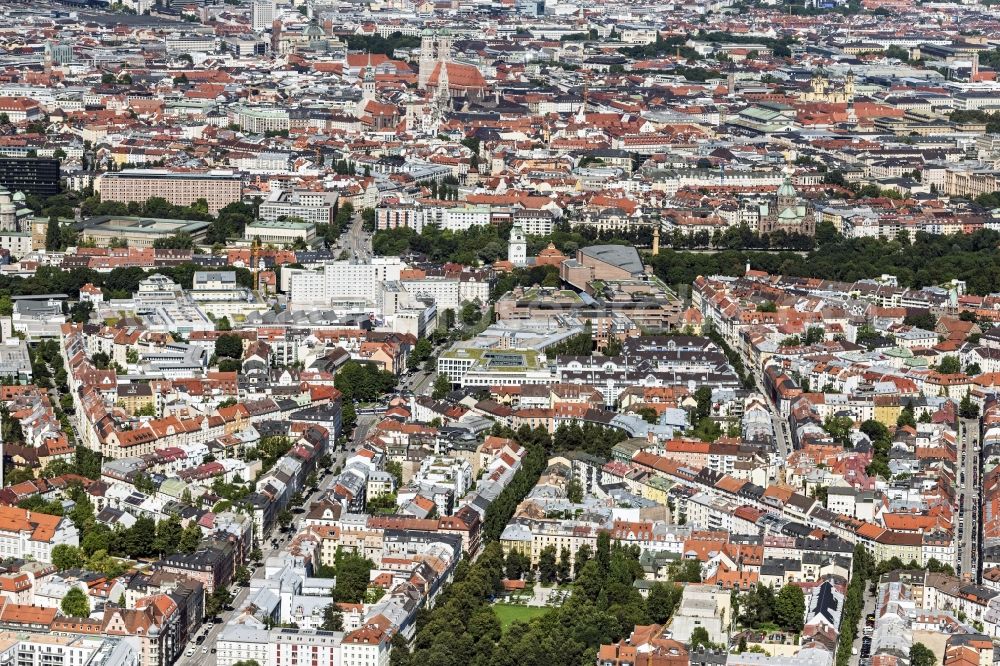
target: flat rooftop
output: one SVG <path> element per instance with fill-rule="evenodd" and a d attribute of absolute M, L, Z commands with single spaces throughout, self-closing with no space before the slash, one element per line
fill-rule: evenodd
<path fill-rule="evenodd" d="M 141 217 L 121 216 L 112 216 L 108 215 L 89 218 L 76 225 L 77 230 L 94 232 L 163 235 L 171 235 L 184 232 L 194 235 L 206 230 L 210 223 L 202 221 Z"/>
<path fill-rule="evenodd" d="M 165 169 L 129 169 L 118 172 L 102 174 L 102 177 L 127 178 L 166 179 L 183 179 L 202 180 L 206 179 L 227 180 L 240 180 L 242 175 L 230 170 L 219 170 L 195 172 L 173 171 Z"/>
<path fill-rule="evenodd" d="M 314 227 L 316 224 L 309 222 L 300 222 L 292 220 L 258 220 L 245 226 L 249 229 L 272 229 L 295 230 L 306 230 Z"/>

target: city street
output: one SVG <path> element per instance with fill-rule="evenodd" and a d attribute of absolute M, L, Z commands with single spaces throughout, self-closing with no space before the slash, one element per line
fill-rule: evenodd
<path fill-rule="evenodd" d="M 776 445 L 779 456 L 785 461 L 793 449 L 789 431 L 788 420 L 782 417 L 775 406 L 769 401 L 769 407 L 771 411 L 772 425 L 774 429 Z"/>
<path fill-rule="evenodd" d="M 371 240 L 371 236 L 363 230 L 363 222 L 359 214 L 355 216 L 349 230 L 342 235 L 339 241 L 344 249 L 348 251 L 353 259 L 362 260 L 370 259 L 372 255 Z"/>
<path fill-rule="evenodd" d="M 856 634 L 855 639 L 852 644 L 852 657 L 850 663 L 855 664 L 859 664 L 861 659 L 862 645 L 863 638 L 865 637 L 865 629 L 867 622 L 867 617 L 871 614 L 876 613 L 876 608 L 878 599 L 877 595 L 870 594 L 866 586 L 863 596 L 864 602 L 862 614 Z"/>
<path fill-rule="evenodd" d="M 223 623 L 214 624 L 208 619 L 202 626 L 198 634 L 206 634 L 206 638 L 200 646 L 191 640 L 185 648 L 185 653 L 190 646 L 196 651 L 189 657 L 184 653 L 175 663 L 179 666 L 216 666 L 216 655 L 210 651 L 215 647 L 219 635 L 226 624 L 236 615 L 237 611 L 244 603 L 249 593 L 249 588 L 241 587 L 236 591 L 231 607 L 235 610 L 219 613 Z M 328 470 L 322 470 L 317 491 L 306 498 L 302 506 L 305 510 L 313 503 L 321 499 L 331 487 L 334 479 L 334 471 L 341 467 L 354 449 L 366 438 L 371 427 L 377 420 L 373 416 L 359 416 L 352 440 L 344 448 L 331 453 L 332 463 Z M 277 556 L 288 543 L 293 533 L 286 534 L 275 528 L 269 536 L 261 541 L 260 545 L 265 563 L 268 557 Z M 265 575 L 265 568 L 261 565 L 253 572 L 252 579 L 262 580 Z M 293 525 L 297 529 L 304 513 L 295 515 Z M 277 545 L 272 545 L 272 539 L 278 539 Z M 203 647 L 209 651 L 203 653 Z"/>
<path fill-rule="evenodd" d="M 957 459 L 959 504 L 957 515 L 958 525 L 958 569 L 956 573 L 973 581 L 978 581 L 979 511 L 979 454 L 977 450 L 979 439 L 979 424 L 977 419 L 959 419 L 959 425 Z"/>
<path fill-rule="evenodd" d="M 433 384 L 433 380 L 435 376 L 434 372 L 423 370 L 418 370 L 411 375 L 400 382 L 400 389 L 412 392 L 415 395 L 423 395 L 429 392 L 428 388 Z"/>

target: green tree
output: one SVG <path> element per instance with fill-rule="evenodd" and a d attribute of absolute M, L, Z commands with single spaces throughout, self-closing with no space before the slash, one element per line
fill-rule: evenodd
<path fill-rule="evenodd" d="M 480 308 L 475 302 L 467 302 L 462 305 L 461 314 L 461 321 L 467 326 L 472 326 L 479 322 L 481 317 Z"/>
<path fill-rule="evenodd" d="M 449 394 L 452 389 L 451 383 L 444 374 L 438 374 L 433 385 L 432 394 L 432 398 L 436 400 L 440 400 Z"/>
<path fill-rule="evenodd" d="M 77 587 L 73 586 L 66 594 L 60 603 L 60 607 L 64 615 L 69 617 L 84 618 L 89 617 L 90 613 L 90 605 L 86 594 Z"/>
<path fill-rule="evenodd" d="M 702 386 L 696 390 L 694 396 L 697 403 L 695 413 L 698 420 L 711 416 L 712 398 L 712 389 L 706 386 Z"/>
<path fill-rule="evenodd" d="M 901 411 L 899 416 L 897 418 L 897 427 L 909 426 L 915 428 L 916 426 L 915 412 L 912 401 L 908 400 Z"/>
<path fill-rule="evenodd" d="M 88 322 L 93 311 L 94 307 L 92 303 L 88 301 L 82 301 L 73 305 L 70 309 L 70 314 L 71 320 L 75 323 L 84 323 Z"/>
<path fill-rule="evenodd" d="M 571 554 L 569 549 L 565 547 L 560 549 L 560 554 L 557 569 L 557 576 L 560 582 L 566 582 L 570 580 L 571 576 Z"/>
<path fill-rule="evenodd" d="M 578 550 L 574 557 L 574 564 L 573 568 L 575 576 L 579 574 L 587 563 L 593 559 L 593 549 L 587 544 L 583 544 Z"/>
<path fill-rule="evenodd" d="M 696 650 L 703 647 L 711 647 L 712 644 L 707 629 L 701 626 L 697 626 L 692 632 L 689 640 L 692 650 Z"/>
<path fill-rule="evenodd" d="M 620 356 L 623 351 L 623 344 L 618 338 L 610 338 L 604 350 L 604 355 L 610 357 Z"/>
<path fill-rule="evenodd" d="M 421 338 L 416 343 L 407 358 L 407 366 L 410 371 L 415 370 L 428 360 L 433 352 L 433 347 L 430 341 L 425 338 Z"/>
<path fill-rule="evenodd" d="M 831 415 L 826 418 L 823 424 L 823 429 L 835 440 L 843 446 L 848 443 L 854 424 L 853 420 L 848 416 L 835 416 Z"/>
<path fill-rule="evenodd" d="M 572 503 L 577 504 L 583 502 L 584 489 L 582 485 L 575 475 L 573 475 L 568 482 L 566 491 L 567 499 Z"/>
<path fill-rule="evenodd" d="M 154 240 L 153 247 L 156 249 L 184 249 L 191 250 L 194 246 L 194 240 L 188 232 L 183 231 L 171 236 Z"/>
<path fill-rule="evenodd" d="M 663 624 L 669 621 L 679 606 L 683 592 L 683 587 L 672 583 L 657 582 L 650 588 L 647 600 L 647 612 L 651 621 L 658 624 Z"/>
<path fill-rule="evenodd" d="M 937 367 L 938 372 L 945 374 L 956 374 L 961 372 L 961 364 L 959 358 L 953 355 L 945 355 L 939 360 Z"/>
<path fill-rule="evenodd" d="M 554 545 L 548 545 L 540 553 L 538 567 L 540 581 L 546 583 L 554 583 L 557 576 L 556 550 Z"/>
<path fill-rule="evenodd" d="M 699 583 L 702 581 L 701 570 L 701 565 L 698 560 L 688 559 L 676 564 L 671 572 L 671 580 L 675 582 L 688 583 Z"/>
<path fill-rule="evenodd" d="M 156 525 L 154 520 L 147 516 L 140 516 L 132 527 L 126 531 L 124 542 L 126 554 L 130 557 L 135 558 L 148 557 L 156 554 Z"/>
<path fill-rule="evenodd" d="M 820 326 L 810 326 L 807 330 L 805 338 L 805 344 L 808 345 L 816 344 L 823 341 L 825 334 L 824 328 Z"/>
<path fill-rule="evenodd" d="M 962 418 L 971 419 L 979 418 L 979 406 L 972 400 L 971 395 L 967 393 L 960 402 L 959 409 L 959 414 Z"/>
<path fill-rule="evenodd" d="M 905 316 L 903 322 L 905 325 L 912 326 L 926 330 L 933 331 L 937 325 L 937 320 L 935 316 L 928 311 L 923 310 Z"/>
<path fill-rule="evenodd" d="M 81 534 L 88 530 L 93 526 L 95 515 L 94 507 L 88 496 L 81 488 L 73 497 L 75 505 L 70 513 L 70 517 L 74 525 Z"/>
<path fill-rule="evenodd" d="M 334 602 L 325 607 L 323 617 L 323 622 L 321 628 L 326 631 L 343 631 L 343 616 Z"/>
<path fill-rule="evenodd" d="M 143 472 L 139 472 L 135 477 L 133 483 L 136 489 L 146 494 L 150 495 L 156 492 L 157 488 L 153 480 L 148 475 Z"/>
<path fill-rule="evenodd" d="M 365 599 L 370 581 L 370 572 L 374 565 L 370 560 L 353 553 L 338 552 L 335 559 L 336 577 L 336 585 L 333 591 L 333 598 L 335 602 L 348 603 L 360 603 Z"/>
<path fill-rule="evenodd" d="M 75 452 L 75 460 L 77 472 L 81 475 L 94 480 L 100 479 L 101 474 L 101 467 L 103 459 L 100 453 L 91 450 L 83 446 L 77 446 Z"/>
<path fill-rule="evenodd" d="M 232 334 L 225 334 L 218 337 L 215 344 L 215 353 L 217 357 L 222 358 L 241 359 L 243 352 L 242 340 L 238 335 Z"/>
<path fill-rule="evenodd" d="M 342 428 L 344 432 L 349 432 L 353 430 L 357 422 L 356 410 L 353 402 L 344 402 L 342 408 L 341 420 L 342 422 Z"/>
<path fill-rule="evenodd" d="M 797 633 L 801 631 L 804 625 L 805 601 L 803 590 L 798 585 L 787 584 L 781 588 L 775 599 L 774 609 L 778 623 L 784 630 Z"/>
<path fill-rule="evenodd" d="M 640 417 L 648 423 L 652 424 L 656 424 L 659 418 L 657 412 L 652 406 L 645 405 L 635 410 L 636 415 Z"/>
<path fill-rule="evenodd" d="M 91 359 L 94 365 L 98 369 L 108 369 L 110 362 L 110 357 L 104 352 L 98 352 L 93 355 Z"/>
<path fill-rule="evenodd" d="M 506 578 L 513 580 L 521 579 L 526 572 L 530 571 L 531 565 L 530 557 L 512 549 L 507 555 L 505 559 L 505 568 L 504 570 Z"/>
<path fill-rule="evenodd" d="M 207 598 L 205 606 L 206 615 L 211 616 L 219 614 L 223 608 L 232 602 L 233 596 L 226 587 L 219 587 Z"/>
<path fill-rule="evenodd" d="M 83 554 L 79 548 L 65 544 L 60 544 L 53 547 L 52 552 L 52 563 L 58 570 L 63 571 L 71 569 L 76 569 L 85 565 L 85 559 Z"/>
<path fill-rule="evenodd" d="M 910 666 L 935 666 L 938 661 L 933 651 L 928 648 L 922 643 L 916 642 L 910 647 L 909 654 Z"/>
<path fill-rule="evenodd" d="M 395 485 L 397 488 L 402 485 L 402 464 L 397 461 L 388 461 L 385 465 L 385 471 L 392 475 L 394 479 Z"/>
<path fill-rule="evenodd" d="M 61 249 L 61 241 L 62 237 L 58 219 L 54 216 L 50 216 L 47 224 L 46 233 L 46 239 L 45 243 L 47 251 L 57 251 Z"/>
<path fill-rule="evenodd" d="M 192 553 L 196 551 L 201 543 L 202 535 L 201 529 L 196 522 L 192 521 L 183 530 L 177 546 L 177 551 L 185 553 Z"/>
<path fill-rule="evenodd" d="M 179 517 L 175 515 L 165 520 L 161 520 L 156 527 L 156 536 L 154 548 L 160 556 L 176 552 L 177 548 L 181 541 L 183 530 Z"/>

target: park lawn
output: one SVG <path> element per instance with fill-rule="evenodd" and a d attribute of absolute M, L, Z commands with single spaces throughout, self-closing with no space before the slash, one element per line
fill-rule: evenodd
<path fill-rule="evenodd" d="M 500 622 L 503 631 L 506 631 L 514 621 L 522 621 L 527 622 L 548 612 L 550 609 L 546 607 L 533 607 L 517 605 L 499 603 L 493 605 L 493 610 Z"/>

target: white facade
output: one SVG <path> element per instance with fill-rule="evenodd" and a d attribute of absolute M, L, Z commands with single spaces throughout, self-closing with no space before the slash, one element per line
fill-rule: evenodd
<path fill-rule="evenodd" d="M 217 651 L 216 660 L 217 666 L 231 666 L 237 662 L 252 660 L 263 666 L 269 663 L 270 646 L 269 641 L 269 633 L 267 629 L 244 625 L 230 624 L 225 627 L 217 639 Z"/>
<path fill-rule="evenodd" d="M 468 206 L 444 209 L 441 222 L 442 228 L 454 231 L 461 231 L 466 230 L 473 226 L 485 226 L 490 224 L 491 218 L 491 209 L 487 206 Z"/>
<path fill-rule="evenodd" d="M 7 558 L 33 559 L 42 562 L 51 562 L 52 547 L 61 544 L 79 546 L 79 538 L 77 529 L 68 519 L 45 515 L 44 520 L 54 519 L 58 521 L 50 539 L 35 538 L 35 530 L 32 526 L 33 520 L 28 511 L 11 507 L 5 510 L 15 516 L 29 514 L 27 520 L 14 518 L 11 523 L 11 527 L 0 530 L 0 557 Z M 22 529 L 16 524 L 22 520 L 26 527 Z"/>
<path fill-rule="evenodd" d="M 313 304 L 328 304 L 333 301 L 344 299 L 363 300 L 369 303 L 378 304 L 383 284 L 387 281 L 398 281 L 405 265 L 399 257 L 375 257 L 368 261 L 362 262 L 342 261 L 332 262 L 324 266 L 322 271 L 295 271 L 290 274 L 289 289 L 292 303 Z"/>
<path fill-rule="evenodd" d="M 346 662 L 342 662 L 341 643 L 345 634 L 341 632 L 298 630 L 271 630 L 270 641 L 267 664 L 277 666 L 313 666 L 319 664 L 327 665 L 342 664 L 348 666 Z"/>
<path fill-rule="evenodd" d="M 424 277 L 419 279 L 401 281 L 403 288 L 413 296 L 417 298 L 429 297 L 433 298 L 439 310 L 450 309 L 457 309 L 461 305 L 460 286 L 460 280 L 453 278 Z"/>
<path fill-rule="evenodd" d="M 252 26 L 254 31 L 263 31 L 271 28 L 275 17 L 275 0 L 254 0 L 252 7 Z"/>
<path fill-rule="evenodd" d="M 216 39 L 213 35 L 190 34 L 178 34 L 167 35 L 165 42 L 168 55 L 177 55 L 185 53 L 200 52 L 206 53 L 215 51 L 217 43 Z"/>
<path fill-rule="evenodd" d="M 9 231 L 0 234 L 0 248 L 8 250 L 13 257 L 20 258 L 32 252 L 32 237 L 30 232 L 21 232 Z"/>
<path fill-rule="evenodd" d="M 473 226 L 485 226 L 490 224 L 492 219 L 492 208 L 487 205 L 467 205 L 460 206 L 441 206 L 397 205 L 376 208 L 376 228 L 381 229 L 404 227 L 420 232 L 426 225 L 435 224 L 446 230 L 463 231 Z"/>
<path fill-rule="evenodd" d="M 105 637 L 73 634 L 65 635 L 23 634 L 9 647 L 9 660 L 7 652 L 0 655 L 0 659 L 5 663 L 16 661 L 19 666 L 82 666 L 90 664 L 98 664 L 102 666 L 139 666 L 141 647 L 138 639 L 127 637 Z"/>
<path fill-rule="evenodd" d="M 511 229 L 508 252 L 508 259 L 514 266 L 519 267 L 525 266 L 527 262 L 527 246 L 525 233 L 521 227 L 515 224 Z"/>

